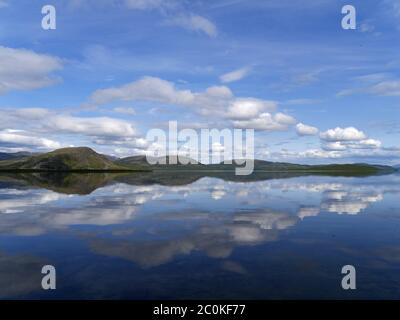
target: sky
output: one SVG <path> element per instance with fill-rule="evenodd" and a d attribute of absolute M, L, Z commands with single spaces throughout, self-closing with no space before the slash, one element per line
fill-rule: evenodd
<path fill-rule="evenodd" d="M 400 0 L 263 0 L 46 0 L 0 0 L 0 152 L 34 151 L 43 152 L 70 146 L 88 146 L 99 152 L 121 157 L 147 153 L 151 145 L 145 136 L 150 129 L 168 127 L 168 121 L 177 121 L 180 128 L 254 129 L 256 158 L 274 161 L 305 163 L 325 163 L 364 162 L 400 165 Z M 357 9 L 357 26 L 355 30 L 342 29 L 342 7 L 349 4 Z M 56 30 L 42 29 L 43 5 L 53 5 L 56 9 Z"/>

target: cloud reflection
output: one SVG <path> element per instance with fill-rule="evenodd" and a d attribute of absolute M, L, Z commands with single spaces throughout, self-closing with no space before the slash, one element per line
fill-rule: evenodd
<path fill-rule="evenodd" d="M 136 186 L 120 183 L 107 186 L 98 189 L 89 195 L 66 195 L 43 189 L 28 189 L 8 188 L 0 189 L 0 234 L 9 234 L 19 236 L 39 236 L 54 231 L 65 231 L 78 235 L 80 226 L 93 226 L 93 230 L 102 230 L 103 233 L 93 232 L 85 235 L 84 240 L 88 241 L 91 249 L 98 254 L 125 259 L 133 262 L 144 268 L 149 268 L 167 263 L 179 256 L 199 252 L 213 258 L 226 259 L 230 257 L 235 249 L 242 246 L 251 246 L 278 240 L 281 232 L 292 228 L 306 219 L 311 219 L 322 213 L 357 214 L 367 210 L 373 204 L 383 200 L 386 192 L 400 192 L 398 184 L 371 184 L 368 179 L 360 179 L 305 177 L 282 180 L 274 180 L 246 183 L 222 182 L 216 179 L 205 178 L 188 185 L 172 186 L 152 185 Z"/>

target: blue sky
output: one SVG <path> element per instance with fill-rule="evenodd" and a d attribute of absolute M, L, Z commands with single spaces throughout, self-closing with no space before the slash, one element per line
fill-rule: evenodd
<path fill-rule="evenodd" d="M 169 120 L 177 120 L 181 128 L 254 128 L 256 132 L 256 156 L 264 159 L 308 163 L 331 162 L 349 162 L 400 163 L 400 104 L 400 0 L 371 1 L 293 0 L 245 0 L 188 1 L 182 0 L 52 0 L 48 1 L 0 0 L 0 151 L 48 151 L 59 147 L 87 145 L 100 152 L 122 156 L 144 153 L 150 147 L 145 138 L 148 129 L 165 127 Z M 54 5 L 57 11 L 57 30 L 43 30 L 41 26 L 41 7 L 47 4 Z M 351 3 L 357 10 L 357 30 L 341 29 L 342 6 Z"/>

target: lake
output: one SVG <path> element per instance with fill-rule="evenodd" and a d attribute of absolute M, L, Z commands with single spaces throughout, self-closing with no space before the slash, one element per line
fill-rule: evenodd
<path fill-rule="evenodd" d="M 27 175 L 3 175 L 0 179 L 0 299 L 284 299 L 400 299 L 400 175 L 388 175 L 365 177 L 343 177 L 309 176 L 264 178 L 253 181 L 236 181 L 214 177 L 190 177 L 177 181 L 176 175 L 165 176 L 161 182 L 143 173 L 129 177 L 116 177 L 98 174 L 75 175 L 58 177 Z M 57 289 L 45 291 L 41 287 L 41 267 L 50 264 L 57 270 Z M 357 272 L 357 290 L 343 290 L 341 285 L 343 265 L 353 265 Z"/>

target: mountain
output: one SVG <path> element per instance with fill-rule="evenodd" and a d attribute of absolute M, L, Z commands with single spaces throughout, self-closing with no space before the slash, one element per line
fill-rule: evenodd
<path fill-rule="evenodd" d="M 23 158 L 35 155 L 34 153 L 28 152 L 22 152 L 10 153 L 6 153 L 0 152 L 0 161 L 5 160 L 14 160 Z"/>
<path fill-rule="evenodd" d="M 126 165 L 140 165 L 147 166 L 149 165 L 146 159 L 146 156 L 131 156 L 133 157 L 128 157 L 120 159 L 116 161 L 117 164 Z"/>
<path fill-rule="evenodd" d="M 30 171 L 104 171 L 127 170 L 131 170 L 135 169 L 134 167 L 128 168 L 116 164 L 105 156 L 97 153 L 92 149 L 85 147 L 79 147 L 77 148 L 66 148 L 60 149 L 47 153 L 23 158 L 0 161 L 0 170 L 5 171 L 19 170 Z"/>
<path fill-rule="evenodd" d="M 153 157 L 148 159 L 153 163 L 158 162 L 160 163 L 156 164 L 150 164 L 146 156 L 134 156 L 120 159 L 114 162 L 117 164 L 126 166 L 139 165 L 144 167 L 148 167 L 154 170 L 161 169 L 196 169 L 196 170 L 207 167 L 204 165 L 191 158 L 179 156 L 179 162 L 171 156 L 163 157 Z M 161 163 L 165 160 L 165 164 Z M 178 162 L 175 165 L 174 162 Z"/>
<path fill-rule="evenodd" d="M 173 156 L 166 157 L 166 164 L 158 163 L 160 164 L 150 165 L 145 156 L 137 156 L 114 160 L 108 156 L 100 154 L 89 148 L 85 147 L 79 147 L 77 148 L 67 148 L 59 149 L 49 153 L 29 155 L 30 154 L 7 154 L 8 160 L 4 160 L 0 161 L 0 171 L 54 171 L 58 172 L 77 171 L 149 171 L 156 172 L 160 175 L 160 171 L 167 172 L 181 171 L 182 172 L 193 172 L 199 176 L 215 176 L 223 174 L 226 178 L 233 179 L 230 177 L 238 166 L 237 164 L 201 164 L 192 159 L 183 157 L 179 157 L 180 162 L 189 163 L 185 164 L 178 163 L 173 165 Z M 312 174 L 316 175 L 323 174 L 349 176 L 355 176 L 381 174 L 395 172 L 394 167 L 364 164 L 344 164 L 322 165 L 303 165 L 287 163 L 273 162 L 258 160 L 254 160 L 254 175 L 270 174 L 279 175 L 290 173 L 303 174 Z M 156 158 L 152 160 L 164 160 L 161 158 Z"/>
<path fill-rule="evenodd" d="M 282 173 L 291 172 L 321 174 L 328 172 L 332 175 L 368 175 L 393 172 L 396 170 L 389 166 L 373 165 L 358 163 L 360 164 L 343 164 L 321 165 L 304 165 L 279 162 L 273 162 L 261 160 L 254 160 L 254 171 L 259 172 Z M 118 160 L 116 163 L 124 166 L 138 165 L 151 168 L 152 170 L 161 171 L 159 170 L 165 171 L 184 170 L 189 171 L 228 172 L 233 171 L 239 166 L 235 164 L 224 164 L 224 163 L 204 165 L 188 158 L 179 157 L 188 163 L 190 159 L 193 164 L 185 165 L 179 164 L 169 165 L 171 156 L 167 157 L 167 164 L 162 164 L 150 165 L 147 161 L 146 156 L 135 156 Z"/>
<path fill-rule="evenodd" d="M 290 172 L 294 171 L 299 172 L 303 171 L 315 174 L 323 173 L 329 172 L 330 174 L 347 175 L 370 175 L 384 173 L 389 173 L 394 172 L 394 168 L 389 166 L 377 165 L 373 165 L 361 163 L 347 164 L 339 164 L 317 165 L 303 165 L 287 163 L 271 162 L 259 160 L 255 160 L 255 170 L 261 171 Z"/>

